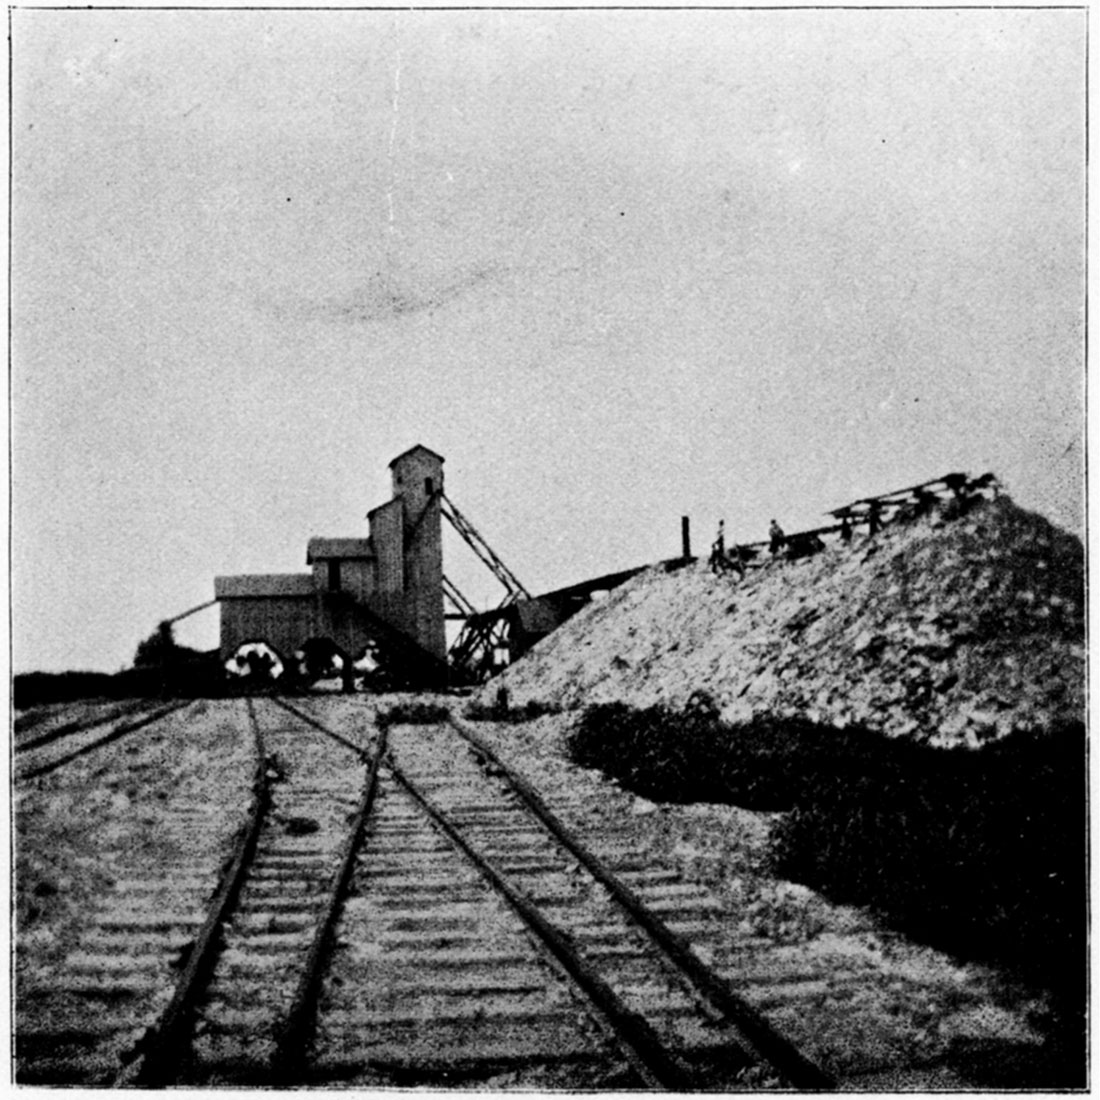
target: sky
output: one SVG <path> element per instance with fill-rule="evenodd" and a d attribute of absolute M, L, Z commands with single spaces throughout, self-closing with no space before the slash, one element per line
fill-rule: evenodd
<path fill-rule="evenodd" d="M 762 539 L 773 516 L 789 531 L 819 524 L 828 508 L 955 471 L 995 472 L 1018 503 L 1083 534 L 1085 10 L 1061 9 L 547 11 L 53 10 L 12 8 L 11 342 L 12 642 L 14 670 L 121 669 L 160 620 L 212 599 L 215 574 L 303 571 L 310 536 L 365 536 L 367 511 L 390 497 L 388 461 L 418 442 L 445 456 L 446 492 L 528 589 L 535 593 L 680 553 L 680 516 L 690 517 L 694 551 L 704 554 L 722 518 L 730 542 Z M 481 564 L 448 535 L 444 570 L 478 606 L 496 604 L 502 592 Z M 206 649 L 217 644 L 216 608 L 180 623 L 177 640 Z"/>

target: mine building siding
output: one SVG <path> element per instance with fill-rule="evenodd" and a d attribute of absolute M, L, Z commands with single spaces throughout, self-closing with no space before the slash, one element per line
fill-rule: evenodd
<path fill-rule="evenodd" d="M 442 518 L 440 498 L 443 492 L 443 458 L 423 445 L 417 445 L 391 461 L 393 499 L 401 503 L 402 527 L 400 548 L 404 559 L 405 628 L 422 647 L 441 660 L 445 660 L 447 652 L 444 613 L 442 552 Z"/>
<path fill-rule="evenodd" d="M 222 607 L 221 660 L 228 661 L 243 644 L 266 642 L 285 662 L 309 644 L 329 643 L 351 660 L 355 661 L 369 645 L 394 682 L 421 688 L 440 688 L 448 684 L 447 665 L 423 649 L 413 639 L 374 613 L 369 607 L 346 592 L 316 591 L 313 574 L 255 577 L 219 577 L 214 581 Z"/>
<path fill-rule="evenodd" d="M 286 659 L 309 637 L 328 635 L 312 577 L 308 574 L 215 577 L 215 594 L 221 605 L 220 658 L 227 662 L 243 643 L 260 640 L 265 642 Z"/>
<path fill-rule="evenodd" d="M 220 577 L 215 579 L 215 590 L 222 607 L 220 653 L 223 662 L 229 660 L 242 644 L 263 640 L 279 653 L 284 660 L 289 658 L 309 640 L 328 639 L 353 659 L 357 658 L 377 633 L 364 606 L 346 592 L 334 593 L 315 587 L 315 574 Z M 323 561 L 344 561 L 348 559 L 330 558 Z"/>
<path fill-rule="evenodd" d="M 394 499 L 368 512 L 372 541 L 377 555 L 374 574 L 374 608 L 380 615 L 399 628 L 408 630 L 410 624 L 405 613 L 405 597 L 406 579 L 405 570 L 403 505 L 399 499 Z"/>
<path fill-rule="evenodd" d="M 375 556 L 370 538 L 320 538 L 309 539 L 307 550 L 306 563 L 313 567 L 313 581 L 316 592 L 345 592 L 361 602 L 370 602 L 375 595 Z"/>
<path fill-rule="evenodd" d="M 343 600 L 332 600 L 328 593 L 315 587 L 315 574 L 215 577 L 215 590 L 221 606 L 220 658 L 227 662 L 244 643 L 265 641 L 286 661 L 309 640 L 327 639 L 355 660 L 375 635 L 365 611 L 345 595 Z"/>

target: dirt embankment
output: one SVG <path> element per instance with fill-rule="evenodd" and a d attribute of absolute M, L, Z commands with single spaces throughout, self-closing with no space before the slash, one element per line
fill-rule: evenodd
<path fill-rule="evenodd" d="M 734 574 L 714 576 L 702 561 L 674 573 L 651 569 L 586 608 L 485 689 L 486 702 L 504 685 L 515 705 L 534 700 L 569 707 L 604 701 L 682 706 L 696 690 L 710 693 L 728 719 L 790 714 L 837 726 L 856 724 L 941 745 L 977 745 L 1013 731 L 1083 718 L 1085 709 L 1084 558 L 1081 541 L 1002 497 L 955 519 L 941 513 L 841 545 L 800 561 L 768 561 L 741 580 Z"/>

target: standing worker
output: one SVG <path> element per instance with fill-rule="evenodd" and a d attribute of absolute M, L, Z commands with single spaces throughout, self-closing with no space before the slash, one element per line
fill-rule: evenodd
<path fill-rule="evenodd" d="M 872 537 L 881 529 L 881 511 L 879 502 L 876 500 L 871 500 L 868 513 L 868 536 Z"/>
<path fill-rule="evenodd" d="M 775 555 L 786 546 L 787 540 L 782 528 L 778 524 L 774 517 L 770 522 L 769 530 L 770 542 L 770 551 L 773 556 Z"/>
<path fill-rule="evenodd" d="M 711 570 L 716 574 L 725 570 L 726 563 L 725 558 L 724 525 L 724 519 L 719 521 L 717 536 L 712 546 L 710 561 Z"/>
<path fill-rule="evenodd" d="M 923 487 L 919 487 L 914 492 L 915 503 L 914 508 L 914 513 L 917 518 L 923 517 L 931 514 L 935 506 L 936 500 L 935 496 Z"/>

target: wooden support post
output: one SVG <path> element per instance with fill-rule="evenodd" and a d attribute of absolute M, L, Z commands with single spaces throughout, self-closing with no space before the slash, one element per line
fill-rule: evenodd
<path fill-rule="evenodd" d="M 687 560 L 691 558 L 690 534 L 690 522 L 689 517 L 683 516 L 681 520 L 682 552 L 683 559 Z"/>

